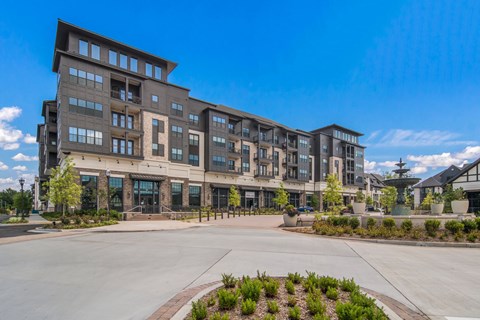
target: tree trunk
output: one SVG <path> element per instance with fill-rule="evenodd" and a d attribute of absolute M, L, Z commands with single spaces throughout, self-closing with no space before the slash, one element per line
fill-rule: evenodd
<path fill-rule="evenodd" d="M 62 217 L 65 217 L 65 204 L 62 204 Z"/>

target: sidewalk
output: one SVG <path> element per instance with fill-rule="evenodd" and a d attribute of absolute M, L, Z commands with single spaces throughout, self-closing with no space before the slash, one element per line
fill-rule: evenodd
<path fill-rule="evenodd" d="M 192 222 L 186 222 L 170 220 L 160 220 L 156 221 L 121 221 L 115 225 L 100 227 L 89 229 L 84 229 L 85 231 L 98 232 L 136 232 L 157 231 L 180 230 L 189 228 L 200 227 L 204 227 L 209 225 Z"/>

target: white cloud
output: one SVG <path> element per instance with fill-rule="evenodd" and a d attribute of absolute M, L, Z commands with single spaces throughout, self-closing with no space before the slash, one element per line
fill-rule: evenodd
<path fill-rule="evenodd" d="M 476 141 L 469 141 L 458 139 L 462 136 L 453 132 L 438 130 L 420 130 L 420 131 L 400 129 L 392 129 L 381 135 L 382 131 L 375 131 L 367 138 L 366 142 L 370 145 L 378 147 L 415 147 L 438 146 L 443 146 L 466 145 L 476 143 Z"/>
<path fill-rule="evenodd" d="M 16 180 L 10 177 L 6 178 L 0 178 L 0 190 L 4 190 L 8 188 L 17 189 L 19 189 L 19 185 L 18 180 Z"/>
<path fill-rule="evenodd" d="M 22 111 L 21 108 L 14 106 L 10 107 L 4 107 L 0 109 L 0 122 L 10 122 L 14 120 L 15 118 L 19 117 Z"/>
<path fill-rule="evenodd" d="M 24 143 L 28 144 L 32 144 L 36 143 L 36 137 L 29 134 L 26 134 L 24 138 Z"/>
<path fill-rule="evenodd" d="M 38 159 L 38 157 L 36 156 L 28 156 L 21 153 L 19 153 L 11 158 L 16 161 L 37 161 Z"/>
<path fill-rule="evenodd" d="M 364 169 L 366 173 L 372 173 L 377 172 L 376 168 L 377 166 L 377 162 L 373 161 L 369 161 L 365 159 L 364 162 Z"/>
<path fill-rule="evenodd" d="M 13 170 L 18 171 L 27 171 L 27 167 L 25 166 L 18 165 L 18 166 L 13 167 Z"/>
<path fill-rule="evenodd" d="M 11 126 L 9 123 L 18 117 L 19 117 L 22 111 L 19 107 L 4 107 L 0 109 L 0 148 L 6 150 L 13 150 L 17 148 L 15 143 L 24 136 L 21 131 Z"/>
<path fill-rule="evenodd" d="M 416 174 L 422 174 L 427 172 L 428 170 L 428 168 L 423 166 L 415 166 L 411 168 L 411 173 Z"/>
<path fill-rule="evenodd" d="M 480 146 L 468 146 L 461 151 L 456 153 L 445 152 L 440 154 L 422 155 L 410 155 L 406 158 L 410 161 L 415 162 L 415 166 L 422 167 L 431 168 L 435 169 L 441 167 L 448 167 L 452 165 L 455 165 L 460 167 L 480 157 Z"/>
<path fill-rule="evenodd" d="M 20 146 L 20 144 L 18 143 L 9 143 L 7 144 L 3 144 L 3 149 L 6 150 L 15 150 L 19 148 Z"/>
<path fill-rule="evenodd" d="M 0 161 L 0 170 L 3 171 L 8 170 L 9 167 L 7 165 Z"/>
<path fill-rule="evenodd" d="M 385 162 L 380 162 L 379 165 L 383 167 L 392 168 L 396 167 L 396 163 L 398 163 L 398 161 L 383 161 Z"/>

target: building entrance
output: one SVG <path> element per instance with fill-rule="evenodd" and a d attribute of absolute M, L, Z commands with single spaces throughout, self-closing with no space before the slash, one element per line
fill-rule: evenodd
<path fill-rule="evenodd" d="M 160 182 L 156 181 L 134 180 L 133 187 L 134 202 L 134 206 L 142 206 L 142 213 L 160 213 L 160 195 L 159 197 L 160 189 Z"/>

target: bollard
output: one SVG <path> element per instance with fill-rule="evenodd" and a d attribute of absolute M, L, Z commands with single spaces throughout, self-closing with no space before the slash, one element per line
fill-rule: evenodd
<path fill-rule="evenodd" d="M 227 208 L 227 217 L 229 220 L 230 216 L 230 212 Z"/>
<path fill-rule="evenodd" d="M 201 224 L 202 220 L 202 212 L 203 211 L 199 210 L 199 221 Z"/>
<path fill-rule="evenodd" d="M 214 210 L 214 220 L 217 220 L 217 212 L 218 211 Z"/>
<path fill-rule="evenodd" d="M 210 212 L 211 211 L 207 210 L 207 221 L 210 221 Z"/>
<path fill-rule="evenodd" d="M 244 216 L 246 216 L 246 212 L 244 210 L 243 214 L 244 212 Z M 241 215 L 241 210 L 240 213 Z"/>
<path fill-rule="evenodd" d="M 221 214 L 221 219 L 224 219 L 224 214 L 222 209 Z"/>

